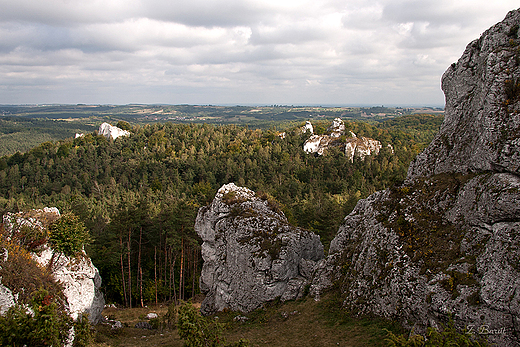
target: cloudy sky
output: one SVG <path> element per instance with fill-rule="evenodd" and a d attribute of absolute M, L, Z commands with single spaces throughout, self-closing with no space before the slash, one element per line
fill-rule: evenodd
<path fill-rule="evenodd" d="M 502 20 L 508 11 L 519 7 L 518 0 L 192 0 L 0 0 L 0 104 L 41 103 L 125 104 L 130 103 L 204 104 L 385 105 L 444 105 L 444 97 L 440 89 L 440 78 L 448 66 L 459 58 L 467 44 L 492 25 Z"/>

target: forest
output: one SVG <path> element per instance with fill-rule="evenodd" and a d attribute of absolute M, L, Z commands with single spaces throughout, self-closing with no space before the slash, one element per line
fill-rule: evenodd
<path fill-rule="evenodd" d="M 106 301 L 129 307 L 188 298 L 199 294 L 198 279 L 201 267 L 200 240 L 192 228 L 199 208 L 211 202 L 216 191 L 224 184 L 231 182 L 268 195 L 285 214 L 291 223 L 319 234 L 326 249 L 343 219 L 354 207 L 358 200 L 374 192 L 400 183 L 405 177 L 409 163 L 431 140 L 442 122 L 442 115 L 421 114 L 398 117 L 377 122 L 345 121 L 346 128 L 356 134 L 381 141 L 383 148 L 379 155 L 349 162 L 339 147 L 330 149 L 322 156 L 309 155 L 302 150 L 303 144 L 310 134 L 300 132 L 302 124 L 256 129 L 234 124 L 220 125 L 201 123 L 175 123 L 131 124 L 123 120 L 112 124 L 131 131 L 131 136 L 110 140 L 92 131 L 82 137 L 44 142 L 26 151 L 0 157 L 0 214 L 54 205 L 62 212 L 75 214 L 89 230 L 91 241 L 86 250 L 101 273 Z M 316 133 L 325 133 L 331 120 L 312 121 Z M 391 144 L 395 151 L 391 153 L 386 144 Z M 287 135 L 283 139 L 277 135 L 282 131 Z"/>

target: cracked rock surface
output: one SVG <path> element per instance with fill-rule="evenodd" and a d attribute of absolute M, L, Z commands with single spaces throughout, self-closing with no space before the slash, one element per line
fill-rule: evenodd
<path fill-rule="evenodd" d="M 344 307 L 359 314 L 373 314 L 399 320 L 402 324 L 418 333 L 424 333 L 427 327 L 447 323 L 451 315 L 457 328 L 481 331 L 488 341 L 501 346 L 520 346 L 520 41 L 519 36 L 520 10 L 510 11 L 504 20 L 483 33 L 481 37 L 468 45 L 462 57 L 445 72 L 442 79 L 442 87 L 446 97 L 445 120 L 433 141 L 411 164 L 404 185 L 378 192 L 359 202 L 351 214 L 346 217 L 331 245 L 328 257 L 319 264 L 310 289 L 311 294 L 316 296 L 336 284 L 342 291 Z"/>

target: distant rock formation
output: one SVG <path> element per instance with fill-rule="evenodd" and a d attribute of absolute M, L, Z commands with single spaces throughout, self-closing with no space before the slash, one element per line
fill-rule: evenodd
<path fill-rule="evenodd" d="M 311 288 L 311 294 L 318 295 L 334 283 L 341 289 L 346 309 L 361 314 L 373 314 L 400 320 L 403 325 L 421 334 L 429 326 L 435 327 L 453 317 L 456 327 L 482 333 L 491 342 L 501 346 L 520 346 L 520 62 L 520 10 L 510 11 L 504 20 L 483 33 L 481 37 L 468 45 L 462 57 L 445 72 L 441 83 L 446 96 L 445 119 L 440 131 L 427 149 L 412 162 L 404 185 L 378 192 L 359 202 L 352 213 L 346 217 L 331 245 L 328 257 L 321 262 Z"/>
<path fill-rule="evenodd" d="M 364 137 L 358 138 L 353 132 L 349 132 L 352 136 L 346 139 L 345 148 L 345 155 L 352 163 L 355 156 L 363 159 L 367 156 L 374 155 L 378 154 L 382 147 L 380 141 Z"/>
<path fill-rule="evenodd" d="M 306 153 L 315 153 L 318 155 L 323 155 L 327 149 L 333 147 L 344 146 L 346 156 L 352 163 L 355 157 L 359 157 L 362 161 L 367 156 L 379 154 L 382 146 L 380 141 L 364 137 L 358 137 L 351 131 L 349 131 L 350 136 L 343 142 L 340 137 L 345 134 L 345 124 L 340 118 L 336 118 L 327 130 L 327 134 L 323 135 L 312 135 L 304 144 L 303 148 Z M 312 134 L 312 125 L 308 121 L 302 129 L 310 129 Z M 392 147 L 389 143 L 389 147 L 393 153 Z"/>
<path fill-rule="evenodd" d="M 128 136 L 131 134 L 129 131 L 121 129 L 115 126 L 110 125 L 110 124 L 105 122 L 100 125 L 98 132 L 99 135 L 103 135 L 104 136 L 108 139 L 109 138 L 115 139 L 122 136 Z"/>
<path fill-rule="evenodd" d="M 41 267 L 47 268 L 52 260 L 52 273 L 55 279 L 63 285 L 63 293 L 66 299 L 70 315 L 74 320 L 84 313 L 88 313 L 91 323 L 96 324 L 101 320 L 101 313 L 104 307 L 104 298 L 99 289 L 101 285 L 101 279 L 98 271 L 86 254 L 76 258 L 71 258 L 62 254 L 58 254 L 46 244 L 42 244 L 37 251 L 29 253 Z M 45 208 L 41 210 L 33 210 L 28 213 L 7 213 L 3 218 L 4 227 L 7 233 L 11 235 L 20 228 L 26 226 L 41 229 L 48 223 L 59 218 L 60 214 L 58 208 Z M 0 285 L 0 313 L 6 312 L 8 308 L 16 303 L 16 298 L 10 289 Z M 9 261 L 9 254 L 6 249 L 2 250 L 4 255 L 3 262 Z"/>
<path fill-rule="evenodd" d="M 302 133 L 305 133 L 309 132 L 312 136 L 314 133 L 313 127 L 310 121 L 306 121 L 305 125 L 300 129 Z"/>
<path fill-rule="evenodd" d="M 266 197 L 259 196 L 249 189 L 231 183 L 221 187 L 210 205 L 200 209 L 195 224 L 195 230 L 202 239 L 202 255 L 204 263 L 200 279 L 200 286 L 206 297 L 201 306 L 201 313 L 208 314 L 226 309 L 249 312 L 278 297 L 283 301 L 298 298 L 304 294 L 305 286 L 310 284 L 316 262 L 324 257 L 323 248 L 318 235 L 290 225 L 285 216 L 278 208 L 275 202 Z"/>

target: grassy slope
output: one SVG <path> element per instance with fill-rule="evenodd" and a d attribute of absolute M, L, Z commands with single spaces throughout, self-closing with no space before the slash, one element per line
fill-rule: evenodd
<path fill-rule="evenodd" d="M 251 346 L 384 346 L 385 328 L 397 332 L 401 332 L 395 323 L 378 319 L 360 318 L 352 318 L 342 309 L 339 301 L 330 293 L 317 303 L 311 297 L 285 303 L 272 303 L 261 309 L 245 315 L 250 319 L 243 323 L 234 321 L 233 318 L 239 314 L 235 312 L 222 312 L 217 315 L 220 322 L 226 324 L 224 335 L 226 342 L 235 342 L 242 338 L 249 340 Z M 176 330 L 143 330 L 132 328 L 142 316 L 149 312 L 156 312 L 161 316 L 165 314 L 167 309 L 163 306 L 143 309 L 106 309 L 104 313 L 130 325 L 118 333 L 111 332 L 109 327 L 97 326 L 96 347 L 117 346 L 183 346 L 183 342 L 179 338 Z"/>

